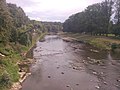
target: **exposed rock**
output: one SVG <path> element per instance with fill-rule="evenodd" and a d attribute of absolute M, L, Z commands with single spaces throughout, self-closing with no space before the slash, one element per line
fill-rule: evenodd
<path fill-rule="evenodd" d="M 21 83 L 30 75 L 32 74 L 30 73 L 22 72 L 21 76 L 19 77 L 21 77 L 19 81 Z"/>
<path fill-rule="evenodd" d="M 20 83 L 18 82 L 16 83 L 14 83 L 11 88 L 10 90 L 20 90 L 22 87 Z"/>
<path fill-rule="evenodd" d="M 48 78 L 51 78 L 51 76 L 48 76 Z"/>
<path fill-rule="evenodd" d="M 74 41 L 74 38 L 69 37 L 66 37 L 62 38 L 62 39 L 67 42 L 71 42 Z"/>
<path fill-rule="evenodd" d="M 75 84 L 78 86 L 80 84 Z"/>
<path fill-rule="evenodd" d="M 95 86 L 96 90 L 97 89 L 101 88 L 99 86 Z"/>
<path fill-rule="evenodd" d="M 102 75 L 105 73 L 101 72 L 99 73 Z"/>
<path fill-rule="evenodd" d="M 106 85 L 107 85 L 107 82 L 102 82 Z"/>
<path fill-rule="evenodd" d="M 78 67 L 75 67 L 74 65 L 73 69 L 78 70 Z"/>
<path fill-rule="evenodd" d="M 91 49 L 89 50 L 92 52 L 98 53 L 100 51 Z"/>
<path fill-rule="evenodd" d="M 97 72 L 93 72 L 94 75 L 97 75 Z"/>
<path fill-rule="evenodd" d="M 76 69 L 74 66 L 73 69 Z"/>
<path fill-rule="evenodd" d="M 120 88 L 120 86 L 118 85 L 114 85 L 119 88 Z"/>
<path fill-rule="evenodd" d="M 70 87 L 70 85 L 65 86 L 68 87 Z"/>
<path fill-rule="evenodd" d="M 4 57 L 6 56 L 0 53 L 0 56 Z"/>
<path fill-rule="evenodd" d="M 58 70 L 60 67 L 57 67 Z"/>
<path fill-rule="evenodd" d="M 120 79 L 117 79 L 118 82 L 120 82 Z"/>

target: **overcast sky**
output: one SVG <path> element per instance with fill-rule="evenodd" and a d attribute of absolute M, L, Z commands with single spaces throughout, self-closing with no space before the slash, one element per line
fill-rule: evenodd
<path fill-rule="evenodd" d="M 30 19 L 34 19 L 42 21 L 58 21 L 63 22 L 71 15 L 84 10 L 87 6 L 92 4 L 95 3 L 103 1 L 104 0 L 7 0 L 8 3 L 13 3 L 18 5 L 16 6 L 19 6 L 23 8 L 26 13 L 29 17 Z"/>

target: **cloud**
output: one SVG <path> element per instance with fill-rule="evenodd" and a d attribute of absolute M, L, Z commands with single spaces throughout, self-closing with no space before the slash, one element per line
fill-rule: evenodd
<path fill-rule="evenodd" d="M 31 6 L 35 4 L 36 4 L 36 3 L 30 0 L 5 0 L 9 3 L 17 4 L 18 6 L 27 7 Z"/>
<path fill-rule="evenodd" d="M 37 17 L 38 20 L 47 21 L 59 21 L 63 22 L 67 17 L 68 19 L 68 15 L 64 14 L 65 13 L 53 12 L 49 11 L 45 11 L 43 12 L 33 12 L 27 13 L 31 19 L 36 19 Z"/>
<path fill-rule="evenodd" d="M 103 0 L 68 0 L 70 1 L 66 0 L 7 0 L 7 2 L 17 4 L 17 5 L 22 7 L 28 16 L 32 19 L 36 19 L 46 21 L 46 20 L 49 21 L 62 21 L 62 22 L 70 16 L 71 14 L 76 13 L 82 11 L 89 5 L 97 2 L 101 2 Z"/>

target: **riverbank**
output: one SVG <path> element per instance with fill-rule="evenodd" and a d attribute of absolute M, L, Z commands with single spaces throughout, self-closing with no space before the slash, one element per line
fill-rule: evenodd
<path fill-rule="evenodd" d="M 96 87 L 100 90 L 120 90 L 120 81 L 119 83 L 120 77 L 119 78 L 120 72 L 119 73 L 120 62 L 120 58 L 119 53 L 120 53 L 118 49 L 115 49 L 115 51 L 118 50 L 117 52 L 111 52 L 112 48 L 111 49 L 112 44 L 118 45 L 120 44 L 120 40 L 112 37 L 97 36 L 83 35 L 76 33 L 78 34 L 68 33 L 63 33 L 62 35 L 62 39 L 65 41 L 69 42 L 69 41 L 74 43 L 75 42 L 81 42 L 78 45 L 78 46 L 73 46 L 75 49 L 83 49 L 79 51 L 84 51 L 82 50 L 86 51 L 81 53 L 78 55 L 82 55 L 83 58 L 82 59 L 88 73 L 89 73 L 97 77 L 98 79 L 97 84 L 98 82 L 98 87 Z M 83 43 L 86 43 L 84 44 L 85 46 L 81 48 L 80 48 L 79 45 Z M 78 62 L 79 64 L 79 61 Z"/>
<path fill-rule="evenodd" d="M 17 82 L 13 84 L 11 89 L 9 90 L 20 90 L 22 88 L 22 84 L 25 79 L 30 75 L 31 75 L 29 68 L 30 68 L 31 64 L 32 64 L 36 61 L 33 60 L 33 53 L 32 52 L 33 50 L 36 46 L 35 45 L 37 41 L 42 40 L 47 33 L 43 33 L 40 35 L 35 35 L 32 41 L 32 43 L 28 48 L 27 46 L 26 51 L 25 49 L 22 57 L 24 57 L 24 60 L 18 63 L 19 69 L 19 76 L 20 74 L 19 82 Z"/>
<path fill-rule="evenodd" d="M 100 36 L 93 36 L 84 34 L 74 33 L 63 33 L 61 34 L 63 38 L 63 40 L 68 41 L 72 41 L 70 40 L 84 43 L 94 46 L 92 47 L 95 47 L 101 50 L 109 50 L 109 51 L 113 49 L 116 49 L 118 52 L 120 48 L 120 39 L 118 39 L 114 37 L 108 36 L 110 37 Z"/>
<path fill-rule="evenodd" d="M 32 59 L 28 59 L 26 56 L 28 51 L 29 52 L 31 49 L 32 48 L 33 48 L 37 40 L 38 41 L 40 39 L 42 39 L 46 33 L 42 33 L 41 35 L 35 35 L 32 41 L 32 44 L 28 46 L 26 46 L 18 44 L 10 43 L 6 45 L 8 46 L 5 46 L 1 44 L 0 47 L 0 90 L 19 90 L 21 88 L 21 84 L 29 74 L 29 67 L 32 62 L 33 64 L 33 60 Z"/>

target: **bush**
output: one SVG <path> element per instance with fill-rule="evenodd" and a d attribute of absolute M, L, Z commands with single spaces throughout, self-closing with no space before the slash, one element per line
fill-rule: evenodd
<path fill-rule="evenodd" d="M 9 73 L 6 71 L 4 71 L 0 76 L 0 90 L 4 90 L 5 88 L 9 88 L 12 84 L 12 83 Z"/>
<path fill-rule="evenodd" d="M 19 70 L 18 65 L 17 66 L 15 61 L 14 63 L 14 59 L 15 57 L 16 60 L 17 55 L 16 58 L 15 55 L 13 59 L 13 57 L 9 58 L 11 57 L 7 57 L 0 60 L 0 90 L 5 90 L 11 86 L 13 82 L 17 82 L 19 80 L 19 76 L 18 72 Z"/>
<path fill-rule="evenodd" d="M 4 61 L 2 62 L 6 71 L 8 72 L 11 78 L 12 82 L 14 82 L 18 81 L 19 77 L 19 74 L 18 73 L 19 69 L 17 65 L 14 64 L 17 64 L 13 62 L 15 61 L 8 59 L 4 59 L 6 60 L 2 60 Z M 12 59 L 12 58 L 11 57 L 11 59 Z"/>
<path fill-rule="evenodd" d="M 23 45 L 28 46 L 31 44 L 30 37 L 30 35 L 28 34 L 22 34 L 19 38 L 19 43 Z"/>

